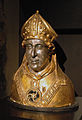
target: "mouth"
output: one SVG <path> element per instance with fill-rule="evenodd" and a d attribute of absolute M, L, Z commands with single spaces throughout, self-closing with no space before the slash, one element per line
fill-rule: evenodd
<path fill-rule="evenodd" d="M 31 63 L 35 64 L 39 63 L 39 60 L 32 60 Z"/>

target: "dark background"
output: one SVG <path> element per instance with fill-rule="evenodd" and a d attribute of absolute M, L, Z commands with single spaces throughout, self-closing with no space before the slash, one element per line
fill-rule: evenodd
<path fill-rule="evenodd" d="M 29 1 L 28 3 L 28 0 L 19 0 L 20 6 L 20 25 L 24 23 L 30 16 L 36 12 L 36 10 L 39 10 L 40 13 L 43 17 L 44 18 L 49 22 L 54 29 L 82 29 L 82 0 L 65 0 L 59 1 L 61 0 L 56 0 L 52 1 L 52 0 L 47 1 L 43 0 L 45 1 L 38 0 L 40 1 Z M 70 34 L 70 31 L 69 32 Z"/>

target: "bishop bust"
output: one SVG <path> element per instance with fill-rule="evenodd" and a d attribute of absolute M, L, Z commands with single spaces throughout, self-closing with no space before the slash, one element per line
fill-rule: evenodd
<path fill-rule="evenodd" d="M 53 29 L 42 17 L 37 11 L 36 13 L 29 18 L 25 23 L 22 28 L 22 30 L 21 34 L 24 40 L 23 39 L 22 46 L 25 47 L 26 47 L 26 51 L 24 55 L 23 60 L 21 65 L 15 74 L 14 77 L 12 85 L 11 95 L 10 98 L 12 101 L 23 105 L 37 107 L 57 107 L 69 106 L 73 104 L 74 102 L 74 90 L 73 85 L 71 81 L 63 72 L 59 66 L 56 59 L 56 54 L 54 54 L 55 48 L 53 41 L 56 39 L 57 35 L 55 31 Z"/>

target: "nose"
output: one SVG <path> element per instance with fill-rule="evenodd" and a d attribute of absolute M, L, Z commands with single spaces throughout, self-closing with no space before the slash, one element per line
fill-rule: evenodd
<path fill-rule="evenodd" d="M 35 58 L 37 56 L 36 49 L 37 48 L 33 47 L 32 52 L 32 58 Z"/>

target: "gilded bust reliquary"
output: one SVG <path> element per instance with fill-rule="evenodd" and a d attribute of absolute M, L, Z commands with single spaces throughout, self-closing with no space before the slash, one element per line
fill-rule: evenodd
<path fill-rule="evenodd" d="M 53 42 L 56 38 L 58 36 L 51 26 L 49 25 L 47 21 L 45 21 L 39 13 L 38 11 L 30 17 L 25 23 L 22 28 L 21 33 L 22 38 L 24 39 L 22 43 L 22 46 L 26 48 L 26 52 L 25 52 L 21 66 L 18 69 L 14 76 L 13 82 L 12 85 L 10 100 L 11 100 L 15 103 L 17 103 L 21 105 L 34 107 L 45 108 L 60 108 L 73 105 L 75 101 L 74 90 L 74 88 L 72 82 L 65 74 L 61 69 L 57 62 L 56 56 L 56 52 L 54 55 L 55 48 L 55 44 L 54 46 Z"/>

